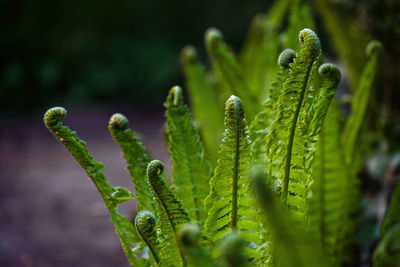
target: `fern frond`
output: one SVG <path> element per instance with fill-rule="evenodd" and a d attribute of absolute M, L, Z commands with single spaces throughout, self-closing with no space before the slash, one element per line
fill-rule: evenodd
<path fill-rule="evenodd" d="M 205 223 L 205 229 L 212 242 L 217 243 L 234 229 L 240 230 L 245 241 L 252 243 L 259 244 L 258 230 L 258 224 L 255 219 L 257 215 L 254 206 L 254 200 L 251 196 L 249 183 L 247 179 L 247 171 L 250 160 L 250 153 L 249 140 L 243 105 L 240 99 L 236 96 L 232 96 L 226 101 L 225 116 L 225 132 L 223 142 L 220 147 L 220 158 L 214 174 L 210 181 L 210 193 L 205 200 L 206 209 L 208 210 L 208 216 Z M 256 257 L 254 249 L 252 257 Z"/>
<path fill-rule="evenodd" d="M 217 148 L 221 141 L 219 137 L 222 133 L 223 127 L 223 114 L 220 110 L 224 107 L 218 102 L 218 94 L 214 89 L 209 77 L 206 72 L 204 67 L 199 61 L 195 47 L 187 46 L 182 50 L 181 59 L 186 80 L 187 89 L 189 91 L 191 108 L 198 128 L 204 141 L 205 150 L 208 157 L 212 163 L 216 163 L 217 153 Z"/>
<path fill-rule="evenodd" d="M 243 101 L 249 105 L 248 116 L 251 120 L 258 111 L 258 105 L 259 101 L 256 89 L 251 87 L 247 79 L 244 74 L 241 66 L 238 62 L 235 56 L 228 48 L 223 39 L 222 33 L 218 30 L 213 28 L 207 30 L 205 37 L 206 41 L 206 48 L 211 60 L 212 66 L 222 90 L 221 96 L 225 99 L 230 95 L 233 94 L 237 95 L 243 99 Z"/>
<path fill-rule="evenodd" d="M 284 83 L 289 75 L 289 66 L 293 61 L 296 55 L 292 49 L 286 49 L 279 55 L 278 62 L 280 66 L 280 70 L 276 72 L 276 73 L 268 91 L 267 98 L 263 102 L 263 110 L 257 114 L 250 126 L 250 131 L 252 143 L 252 155 L 253 159 L 256 163 L 254 164 L 266 165 L 266 138 L 269 132 L 270 132 L 270 128 L 276 116 L 276 105 Z"/>
<path fill-rule="evenodd" d="M 135 228 L 137 232 L 139 235 L 147 245 L 149 248 L 154 258 L 157 263 L 159 262 L 159 242 L 157 238 L 156 227 L 156 222 L 157 224 L 156 218 L 152 212 L 146 210 L 142 210 L 136 215 L 135 220 Z"/>
<path fill-rule="evenodd" d="M 289 0 L 280 0 L 275 2 L 266 14 L 259 14 L 255 16 L 251 24 L 249 32 L 240 54 L 239 58 L 240 62 L 243 67 L 243 71 L 248 79 L 252 87 L 256 89 L 261 100 L 265 98 L 268 92 L 268 87 L 273 78 L 273 74 L 277 71 L 277 67 L 275 64 L 275 59 L 278 54 L 280 45 L 279 38 L 280 30 L 283 26 L 291 1 Z"/>
<path fill-rule="evenodd" d="M 334 266 L 341 266 L 347 260 L 351 254 L 350 243 L 351 245 L 355 224 L 353 216 L 353 212 L 357 207 L 356 197 L 358 189 L 358 185 L 354 183 L 351 177 L 349 168 L 345 163 L 344 155 L 340 140 L 340 126 L 341 116 L 339 106 L 334 99 L 329 107 L 318 142 L 318 147 L 312 167 L 313 171 L 312 197 L 309 202 L 310 206 L 310 217 L 311 223 L 318 235 L 323 250 Z"/>
<path fill-rule="evenodd" d="M 250 173 L 250 178 L 252 182 L 252 187 L 255 193 L 258 203 L 262 209 L 265 216 L 264 219 L 272 235 L 273 244 L 273 261 L 272 266 L 285 267 L 300 266 L 309 267 L 330 266 L 324 258 L 322 252 L 309 234 L 310 232 L 306 225 L 291 217 L 292 214 L 288 212 L 284 205 L 275 197 L 270 185 L 265 182 L 267 180 L 262 169 L 253 169 Z"/>
<path fill-rule="evenodd" d="M 356 48 L 358 48 L 367 46 L 368 41 L 367 36 L 360 28 L 357 21 L 345 14 L 335 7 L 335 1 L 318 0 L 314 1 L 316 7 L 315 10 L 320 14 L 324 27 L 332 38 L 332 42 L 341 62 L 345 64 L 349 76 L 350 88 L 353 92 L 358 88 L 361 74 L 365 63 L 365 57 L 362 50 Z"/>
<path fill-rule="evenodd" d="M 271 127 L 271 130 L 267 138 L 267 155 L 269 163 L 269 174 L 274 182 L 282 182 L 282 200 L 286 202 L 288 193 L 290 173 L 291 168 L 297 168 L 291 165 L 292 150 L 298 118 L 302 107 L 303 101 L 311 74 L 311 70 L 315 60 L 320 52 L 320 47 L 319 40 L 315 33 L 309 29 L 305 29 L 300 32 L 299 39 L 302 48 L 297 55 L 290 67 L 289 77 L 283 85 L 283 91 L 278 100 L 277 111 L 277 115 Z M 299 192 L 303 190 L 305 181 L 300 182 L 306 177 L 296 177 L 295 180 L 300 181 L 293 185 L 293 187 L 300 186 L 299 190 L 293 189 Z"/>
<path fill-rule="evenodd" d="M 178 237 L 180 245 L 185 254 L 187 259 L 190 266 L 199 267 L 209 266 L 210 267 L 217 267 L 219 266 L 216 262 L 212 257 L 208 251 L 199 244 L 202 235 L 201 230 L 199 226 L 195 224 L 184 224 L 178 232 Z"/>
<path fill-rule="evenodd" d="M 298 32 L 305 28 L 315 29 L 315 27 L 310 6 L 305 0 L 295 0 L 291 2 L 289 16 L 288 27 L 286 31 L 286 38 L 285 47 L 289 47 L 295 49 L 293 50 L 298 50 L 300 47 L 298 41 Z"/>
<path fill-rule="evenodd" d="M 163 247 L 160 248 L 160 266 L 171 266 L 169 265 L 178 266 L 185 265 L 185 259 L 181 255 L 176 240 L 176 234 L 180 226 L 181 225 L 189 222 L 189 218 L 186 211 L 182 207 L 182 205 L 166 182 L 163 176 L 164 165 L 158 160 L 153 160 L 148 164 L 147 171 L 147 181 L 152 192 L 156 200 L 158 208 L 158 213 L 157 217 L 159 222 L 158 224 L 161 232 L 160 243 Z"/>
<path fill-rule="evenodd" d="M 128 128 L 129 123 L 127 118 L 121 114 L 117 113 L 109 119 L 109 130 L 113 138 L 121 148 L 125 159 L 128 165 L 127 169 L 131 176 L 132 181 L 135 187 L 136 197 L 138 201 L 137 206 L 138 211 L 144 210 L 155 211 L 155 202 L 146 181 L 146 168 L 151 159 L 141 142 L 135 135 L 135 133 Z"/>
<path fill-rule="evenodd" d="M 133 225 L 128 219 L 118 212 L 118 205 L 124 202 L 133 199 L 134 194 L 124 188 L 111 186 L 103 172 L 104 167 L 103 163 L 95 161 L 93 157 L 89 152 L 85 143 L 77 137 L 76 132 L 70 130 L 67 126 L 63 126 L 62 120 L 66 117 L 67 113 L 65 109 L 61 107 L 56 107 L 48 110 L 44 116 L 44 121 L 46 126 L 65 147 L 77 161 L 92 180 L 103 199 L 106 207 L 110 213 L 110 217 L 122 244 L 125 253 L 131 266 L 139 266 L 134 252 L 132 248 L 137 243 L 141 241 L 137 235 Z"/>
<path fill-rule="evenodd" d="M 172 171 L 174 184 L 177 190 L 177 196 L 182 202 L 183 208 L 188 211 L 189 217 L 191 220 L 203 225 L 206 215 L 204 208 L 204 200 L 209 191 L 209 181 L 211 174 L 210 163 L 205 159 L 203 146 L 197 131 L 191 119 L 191 115 L 187 106 L 183 104 L 182 95 L 182 89 L 176 86 L 171 89 L 168 97 L 165 103 L 167 122 L 168 147 L 171 153 L 173 166 Z"/>
<path fill-rule="evenodd" d="M 366 51 L 368 56 L 370 57 L 363 71 L 359 85 L 354 95 L 351 110 L 351 114 L 346 122 L 342 137 L 343 146 L 346 151 L 345 155 L 347 164 L 351 165 L 355 164 L 360 165 L 361 158 L 359 158 L 360 136 L 366 113 L 368 104 L 370 100 L 370 97 L 374 88 L 374 83 L 378 73 L 379 73 L 380 62 L 383 48 L 381 44 L 377 41 L 373 41 L 368 44 Z M 359 166 L 355 166 L 356 172 L 359 170 Z"/>

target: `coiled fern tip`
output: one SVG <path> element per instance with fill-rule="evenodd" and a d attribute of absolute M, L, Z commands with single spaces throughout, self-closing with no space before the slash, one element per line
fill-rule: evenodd
<path fill-rule="evenodd" d="M 150 180 L 151 180 L 158 177 L 163 171 L 164 170 L 164 166 L 162 162 L 158 160 L 154 160 L 150 162 L 147 167 L 147 174 Z"/>
<path fill-rule="evenodd" d="M 289 48 L 282 51 L 278 58 L 278 64 L 283 68 L 287 69 L 289 66 L 289 64 L 293 62 L 296 55 L 295 51 L 292 49 Z"/>
<path fill-rule="evenodd" d="M 48 110 L 47 110 L 44 116 L 44 121 L 47 127 L 50 127 L 55 125 L 60 122 L 66 117 L 67 113 L 66 109 L 65 109 L 62 107 L 54 107 Z"/>
<path fill-rule="evenodd" d="M 315 60 L 318 56 L 320 52 L 320 42 L 318 37 L 315 32 L 310 29 L 306 28 L 302 30 L 301 30 L 299 34 L 299 41 L 302 48 L 305 48 L 305 52 L 311 56 L 312 60 Z"/>
<path fill-rule="evenodd" d="M 124 130 L 128 128 L 129 122 L 127 118 L 123 115 L 119 113 L 116 113 L 112 115 L 109 121 L 109 127 L 110 127 L 117 130 Z"/>

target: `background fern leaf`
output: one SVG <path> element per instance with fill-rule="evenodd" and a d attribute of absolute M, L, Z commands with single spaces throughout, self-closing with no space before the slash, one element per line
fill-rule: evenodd
<path fill-rule="evenodd" d="M 372 92 L 378 72 L 382 55 L 382 45 L 377 41 L 373 41 L 368 44 L 366 52 L 370 58 L 367 63 L 362 74 L 358 87 L 354 95 L 350 115 L 346 122 L 342 137 L 343 146 L 346 150 L 346 163 L 351 165 L 356 164 L 355 169 L 356 174 L 359 170 L 363 160 L 360 157 L 361 148 L 360 136 L 368 106 Z"/>
<path fill-rule="evenodd" d="M 186 85 L 189 92 L 190 98 L 191 109 L 196 122 L 196 125 L 200 132 L 205 147 L 206 153 L 212 163 L 216 163 L 217 153 L 217 148 L 221 141 L 220 136 L 223 130 L 223 114 L 221 110 L 223 106 L 219 103 L 218 98 L 219 96 L 213 85 L 209 76 L 206 72 L 204 67 L 200 62 L 195 48 L 191 46 L 187 46 L 182 50 L 181 59 L 186 81 Z"/>
<path fill-rule="evenodd" d="M 208 211 L 208 216 L 205 225 L 205 229 L 212 242 L 217 243 L 234 229 L 241 230 L 244 240 L 250 243 L 259 244 L 258 230 L 259 230 L 256 220 L 257 216 L 254 199 L 251 196 L 251 192 L 250 185 L 247 178 L 247 171 L 250 160 L 250 147 L 246 121 L 243 106 L 241 101 L 237 96 L 232 96 L 226 101 L 225 118 L 225 132 L 223 142 L 220 147 L 220 158 L 214 174 L 210 181 L 210 193 L 206 199 L 205 204 Z M 217 256 L 216 251 L 213 256 Z"/>
<path fill-rule="evenodd" d="M 257 89 L 252 88 L 243 72 L 242 67 L 237 60 L 234 54 L 228 48 L 225 43 L 221 32 L 215 28 L 207 29 L 206 36 L 206 48 L 211 60 L 213 70 L 216 74 L 216 78 L 222 92 L 221 97 L 225 100 L 229 95 L 234 94 L 242 98 L 244 102 L 248 104 L 249 108 L 248 112 L 248 116 L 251 121 L 258 111 L 258 105 L 259 101 L 257 95 Z"/>
<path fill-rule="evenodd" d="M 172 171 L 174 184 L 177 190 L 177 196 L 182 202 L 183 208 L 188 212 L 190 220 L 203 225 L 206 215 L 204 208 L 204 198 L 208 195 L 209 187 L 209 181 L 211 174 L 210 163 L 205 159 L 203 146 L 196 128 L 191 120 L 190 112 L 187 106 L 183 104 L 182 95 L 182 89 L 176 86 L 171 89 L 168 97 L 165 103 L 167 122 L 168 147 L 171 153 L 173 166 Z"/>
<path fill-rule="evenodd" d="M 334 266 L 341 266 L 348 259 L 351 254 L 350 245 L 354 231 L 355 223 L 352 215 L 353 211 L 357 208 L 357 204 L 354 200 L 354 195 L 357 185 L 352 182 L 349 169 L 345 162 L 344 155 L 340 140 L 341 116 L 339 107 L 335 99 L 329 107 L 318 142 L 318 147 L 312 167 L 313 171 L 312 197 L 310 200 L 310 215 L 311 223 L 318 234 L 322 248 L 329 259 Z"/>
<path fill-rule="evenodd" d="M 135 187 L 136 197 L 138 201 L 137 206 L 138 211 L 144 210 L 155 211 L 155 202 L 146 181 L 146 168 L 151 159 L 149 155 L 138 138 L 135 137 L 135 133 L 128 128 L 129 123 L 126 117 L 117 113 L 110 118 L 109 125 L 109 130 L 112 136 L 121 148 L 125 159 L 128 165 L 127 169 L 131 175 L 132 181 Z"/>

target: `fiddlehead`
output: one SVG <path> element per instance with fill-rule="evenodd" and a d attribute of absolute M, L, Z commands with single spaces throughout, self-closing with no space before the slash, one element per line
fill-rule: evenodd
<path fill-rule="evenodd" d="M 135 228 L 137 232 L 142 239 L 146 243 L 150 250 L 157 263 L 159 262 L 159 254 L 158 256 L 159 251 L 158 250 L 159 242 L 157 238 L 156 227 L 156 222 L 157 222 L 156 218 L 152 212 L 146 210 L 142 210 L 136 215 L 135 220 Z"/>
<path fill-rule="evenodd" d="M 127 163 L 127 169 L 131 176 L 132 181 L 134 185 L 138 202 L 137 208 L 139 211 L 144 209 L 152 211 L 155 211 L 155 203 L 146 181 L 146 168 L 151 159 L 140 140 L 136 137 L 134 132 L 128 129 L 129 123 L 128 119 L 123 114 L 116 113 L 110 117 L 108 128 L 113 138 L 122 150 L 122 153 Z"/>
<path fill-rule="evenodd" d="M 183 208 L 189 212 L 190 219 L 197 222 L 202 226 L 207 215 L 203 208 L 203 202 L 209 191 L 208 185 L 211 174 L 210 164 L 205 158 L 203 146 L 196 128 L 192 120 L 190 112 L 187 106 L 183 104 L 182 89 L 175 85 L 171 90 L 165 103 L 167 120 L 166 124 L 167 128 L 167 134 L 168 148 L 171 154 L 172 160 L 172 170 L 174 185 L 177 190 L 177 196 L 182 202 Z"/>
<path fill-rule="evenodd" d="M 180 262 L 185 266 L 186 264 L 182 254 L 179 250 L 176 240 L 176 233 L 181 225 L 189 222 L 189 218 L 180 201 L 176 197 L 174 193 L 168 185 L 163 175 L 164 166 L 160 160 L 153 160 L 148 164 L 147 171 L 147 180 L 152 193 L 156 199 L 158 210 L 159 225 L 161 230 L 162 242 L 164 246 L 161 250 L 160 265 L 167 265 L 173 262 Z"/>
<path fill-rule="evenodd" d="M 295 50 L 288 48 L 284 50 L 283 50 L 279 56 L 278 59 L 278 63 L 282 68 L 287 69 L 292 62 L 293 64 L 294 59 L 296 56 Z"/>
<path fill-rule="evenodd" d="M 70 130 L 67 126 L 63 126 L 62 121 L 66 116 L 67 113 L 65 109 L 61 107 L 55 107 L 47 111 L 44 116 L 45 125 L 66 148 L 82 167 L 94 183 L 103 199 L 106 207 L 110 213 L 111 220 L 121 241 L 123 249 L 126 254 L 130 264 L 133 266 L 138 266 L 136 259 L 136 253 L 132 248 L 136 243 L 140 242 L 132 223 L 126 218 L 118 212 L 118 207 L 121 203 L 132 199 L 134 195 L 128 190 L 124 188 L 111 186 L 103 172 L 104 166 L 101 162 L 97 162 L 89 152 L 85 143 L 77 137 L 76 132 Z"/>

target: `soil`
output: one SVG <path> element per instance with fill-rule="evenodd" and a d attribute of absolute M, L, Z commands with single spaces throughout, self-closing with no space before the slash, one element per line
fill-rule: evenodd
<path fill-rule="evenodd" d="M 129 266 L 101 198 L 92 182 L 73 158 L 45 127 L 41 116 L 37 116 L 33 119 L 2 122 L 0 130 L 0 266 L 20 266 L 24 267 L 37 266 L 66 266 Z M 77 131 L 79 137 L 86 141 L 90 151 L 97 161 L 102 161 L 106 166 L 105 172 L 111 184 L 125 187 L 134 190 L 118 145 L 113 141 L 107 129 L 108 118 L 117 110 L 127 116 L 130 121 L 130 127 L 136 131 L 153 157 L 166 162 L 168 172 L 167 152 L 162 140 L 163 114 L 159 112 L 143 114 L 130 111 L 124 112 L 117 108 L 112 110 L 96 109 L 86 110 L 70 109 L 64 123 Z M 135 200 L 123 204 L 121 212 L 132 219 L 136 213 Z"/>

